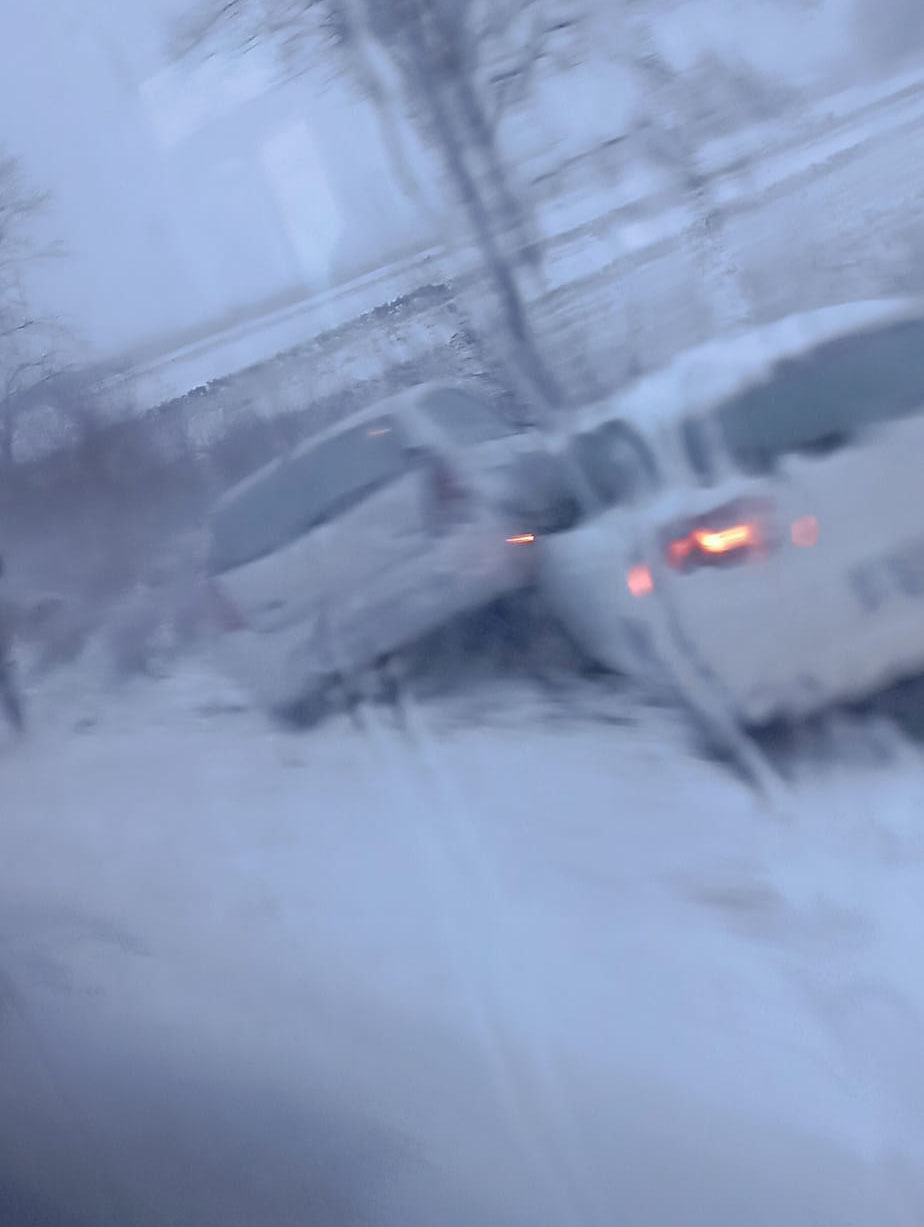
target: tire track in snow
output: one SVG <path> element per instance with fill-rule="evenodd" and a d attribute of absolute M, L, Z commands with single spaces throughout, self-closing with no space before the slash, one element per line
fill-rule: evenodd
<path fill-rule="evenodd" d="M 373 749 L 401 820 L 415 822 L 422 869 L 460 1004 L 477 1033 L 490 1065 L 502 1110 L 512 1128 L 525 1165 L 550 1215 L 548 1223 L 571 1227 L 610 1227 L 605 1208 L 594 1204 L 591 1179 L 584 1178 L 581 1141 L 567 1110 L 567 1094 L 554 1075 L 552 1063 L 535 1034 L 529 1036 L 513 1025 L 517 954 L 505 933 L 503 891 L 490 855 L 479 842 L 471 814 L 479 802 L 469 783 L 464 785 L 443 754 L 417 703 L 397 678 L 392 677 L 392 720 L 387 719 L 382 708 L 367 696 L 353 708 L 357 731 Z"/>

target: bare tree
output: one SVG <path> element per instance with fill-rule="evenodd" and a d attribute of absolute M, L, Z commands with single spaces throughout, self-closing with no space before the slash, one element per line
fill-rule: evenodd
<path fill-rule="evenodd" d="M 223 47 L 241 52 L 271 47 L 291 72 L 315 66 L 325 49 L 336 49 L 361 87 L 385 113 L 401 111 L 415 121 L 439 153 L 480 253 L 503 329 L 510 369 L 531 400 L 549 412 L 562 403 L 562 392 L 531 322 L 526 287 L 541 265 L 529 210 L 498 145 L 498 125 L 507 108 L 528 93 L 536 69 L 562 32 L 580 23 L 579 0 L 201 0 L 176 33 L 174 47 L 179 55 L 208 55 Z"/>
<path fill-rule="evenodd" d="M 17 158 L 0 154 L 0 462 L 12 462 L 16 420 L 29 404 L 29 394 L 52 376 L 58 329 L 54 323 L 37 315 L 31 308 L 25 282 L 26 270 L 33 261 L 52 254 L 55 249 L 40 245 L 35 238 L 34 225 L 47 202 L 47 196 L 30 188 Z"/>
<path fill-rule="evenodd" d="M 687 241 L 707 292 L 706 296 L 720 330 L 742 324 L 748 314 L 748 305 L 741 287 L 739 271 L 729 254 L 724 232 L 725 214 L 717 199 L 711 175 L 700 167 L 699 147 L 706 134 L 698 113 L 702 105 L 703 83 L 675 69 L 660 51 L 646 0 L 623 0 L 620 14 L 625 62 L 628 70 L 636 77 L 642 108 L 636 120 L 635 138 L 649 159 L 667 170 L 694 217 Z M 728 76 L 728 68 L 715 60 L 709 64 L 709 77 L 713 82 Z M 749 77 L 750 92 L 754 92 L 757 82 Z"/>
<path fill-rule="evenodd" d="M 92 477 L 101 466 L 113 462 L 106 457 L 107 430 L 112 414 L 107 410 L 105 386 L 114 373 L 81 365 L 74 360 L 74 335 L 60 320 L 34 311 L 26 286 L 28 270 L 38 261 L 61 255 L 60 245 L 40 242 L 36 226 L 48 202 L 48 195 L 30 188 L 18 158 L 0 155 L 0 463 L 8 467 L 15 461 L 15 444 L 25 422 L 35 428 L 29 433 L 41 435 L 45 447 L 67 446 L 75 465 Z"/>

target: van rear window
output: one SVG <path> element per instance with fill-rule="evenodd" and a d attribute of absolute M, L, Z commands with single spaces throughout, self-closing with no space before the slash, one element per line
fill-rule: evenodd
<path fill-rule="evenodd" d="M 819 453 L 843 445 L 864 428 L 905 417 L 924 409 L 924 320 L 897 323 L 838 339 L 778 365 L 766 382 L 751 388 L 714 410 L 726 443 L 734 459 L 748 471 L 766 471 L 782 455 Z"/>
<path fill-rule="evenodd" d="M 574 451 L 586 477 L 602 506 L 607 508 L 632 504 L 654 488 L 658 481 L 657 465 L 649 449 L 637 432 L 621 421 L 610 421 L 589 433 L 578 435 L 574 442 Z"/>
<path fill-rule="evenodd" d="M 447 433 L 453 442 L 466 446 L 492 442 L 517 434 L 517 427 L 493 406 L 483 399 L 453 388 L 432 390 L 422 401 L 422 407 L 432 422 Z"/>
<path fill-rule="evenodd" d="M 313 446 L 307 445 L 249 480 L 226 498 L 213 515 L 209 564 L 209 572 L 214 575 L 242 566 L 285 546 L 313 528 L 336 517 L 392 481 L 408 472 L 413 463 L 399 426 L 393 417 L 382 417 L 347 430 Z"/>

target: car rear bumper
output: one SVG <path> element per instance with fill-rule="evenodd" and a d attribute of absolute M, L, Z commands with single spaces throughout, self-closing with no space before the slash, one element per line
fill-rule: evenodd
<path fill-rule="evenodd" d="M 221 669 L 253 696 L 260 705 L 270 710 L 286 708 L 313 694 L 324 685 L 332 672 L 319 649 L 315 629 L 309 626 L 300 626 L 270 633 L 241 630 L 225 633 L 217 643 L 215 654 Z"/>
<path fill-rule="evenodd" d="M 437 567 L 386 570 L 370 577 L 367 590 L 332 600 L 315 622 L 306 621 L 273 631 L 236 630 L 222 634 L 216 652 L 220 666 L 268 709 L 284 709 L 313 695 L 334 676 L 361 670 L 383 655 L 397 651 L 459 616 L 530 584 L 533 574 L 533 545 L 509 545 L 493 527 L 491 532 L 475 531 L 447 544 L 447 552 Z"/>
<path fill-rule="evenodd" d="M 729 712 L 743 724 L 757 726 L 779 719 L 800 719 L 834 705 L 859 702 L 903 680 L 924 673 L 924 618 L 915 612 L 902 622 L 891 621 L 859 633 L 832 632 L 822 643 L 817 638 L 805 639 L 783 627 L 773 635 L 773 652 L 758 650 L 769 645 L 757 644 L 753 658 L 726 656 L 723 668 L 709 668 L 717 657 L 701 651 L 703 646 L 691 638 L 683 642 L 662 639 L 657 654 L 680 689 L 680 678 L 697 677 L 697 686 L 711 690 Z"/>
<path fill-rule="evenodd" d="M 758 725 L 780 718 L 799 719 L 833 705 L 859 702 L 905 679 L 924 673 L 924 618 L 903 635 L 893 627 L 884 628 L 881 635 L 861 637 L 853 641 L 837 643 L 801 662 L 799 668 L 787 667 L 783 661 L 772 678 L 744 689 L 734 696 L 736 710 L 743 723 Z"/>
<path fill-rule="evenodd" d="M 339 607 L 334 623 L 335 653 L 343 671 L 363 666 L 382 655 L 401 649 L 461 615 L 484 606 L 532 582 L 531 545 L 508 545 L 495 533 L 486 536 L 477 533 L 452 544 L 439 566 L 387 573 L 379 576 L 367 595 L 359 595 Z"/>

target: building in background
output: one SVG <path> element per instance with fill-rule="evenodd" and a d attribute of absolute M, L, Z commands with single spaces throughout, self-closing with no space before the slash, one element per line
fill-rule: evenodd
<path fill-rule="evenodd" d="M 396 169 L 377 113 L 353 91 L 336 58 L 301 78 L 280 83 L 273 64 L 250 55 L 197 67 L 172 65 L 166 53 L 168 27 L 182 0 L 44 0 L 9 6 L 0 26 L 0 102 L 8 151 L 20 155 L 33 182 L 53 192 L 45 235 L 63 241 L 69 256 L 37 266 L 33 278 L 36 302 L 78 329 L 92 355 L 144 363 L 310 297 L 431 248 L 439 238 L 456 236 L 437 163 L 410 131 L 399 141 L 411 165 Z M 559 68 L 544 62 L 529 108 L 509 116 L 499 135 L 500 146 L 550 218 L 544 229 L 552 233 L 591 215 L 587 196 L 617 188 L 626 194 L 639 168 L 622 166 L 636 103 L 626 85 L 625 47 L 607 0 L 588 0 L 593 29 L 581 54 Z M 719 60 L 748 82 L 751 70 L 782 86 L 805 88 L 843 41 L 849 0 L 826 0 L 817 6 L 768 6 L 760 0 L 652 0 L 661 52 L 679 73 Z M 312 327 L 325 317 L 312 309 Z"/>
<path fill-rule="evenodd" d="M 389 162 L 375 112 L 354 97 L 333 64 L 324 76 L 279 83 L 271 66 L 250 55 L 223 68 L 217 60 L 200 67 L 171 66 L 165 52 L 170 3 L 130 5 L 110 0 L 46 0 L 45 4 L 17 6 L 0 39 L 0 103 L 5 117 L 4 140 L 10 152 L 21 156 L 31 180 L 52 192 L 52 205 L 44 222 L 48 237 L 62 240 L 68 255 L 35 268 L 33 282 L 39 305 L 74 325 L 93 354 L 99 357 L 153 355 L 324 289 L 424 248 L 432 242 L 433 219 L 406 193 Z"/>

